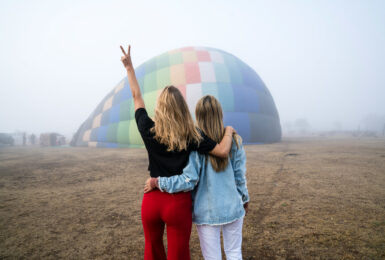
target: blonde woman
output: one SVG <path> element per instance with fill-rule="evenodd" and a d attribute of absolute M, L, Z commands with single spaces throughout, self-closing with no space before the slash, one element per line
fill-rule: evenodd
<path fill-rule="evenodd" d="M 224 249 L 228 260 L 237 260 L 242 259 L 242 254 L 241 250 L 243 218 L 248 208 L 249 197 L 246 182 L 246 159 L 245 152 L 242 145 L 240 136 L 234 135 L 230 158 L 219 158 L 208 155 L 200 155 L 196 152 L 192 152 L 189 157 L 189 164 L 183 169 L 183 174 L 166 178 L 167 177 L 152 178 L 146 181 L 145 192 L 149 192 L 152 188 L 157 187 L 162 191 L 171 193 L 176 192 L 194 190 L 192 193 L 193 199 L 193 221 L 196 225 L 201 245 L 202 253 L 205 259 L 222 259 L 221 253 L 220 236 L 221 228 L 223 233 Z M 223 124 L 223 116 L 220 104 L 216 98 L 212 96 L 205 96 L 198 101 L 196 108 L 196 117 L 198 126 L 213 140 L 221 140 L 226 134 Z"/>
<path fill-rule="evenodd" d="M 133 98 L 135 110 L 135 117 L 138 128 L 148 153 L 149 163 L 148 169 L 151 177 L 168 177 L 181 174 L 188 161 L 190 151 L 197 151 L 205 154 L 209 153 L 226 159 L 231 147 L 232 127 L 227 127 L 225 137 L 218 143 L 210 139 L 195 127 L 186 103 L 180 91 L 172 86 L 165 87 L 157 99 L 154 121 L 148 116 L 135 74 L 131 59 L 129 45 L 127 54 L 121 45 L 120 47 L 124 55 L 121 59 L 126 70 L 129 83 Z M 167 259 L 163 243 L 164 226 L 167 225 L 167 235 L 168 245 L 167 260 L 190 259 L 189 248 L 189 241 L 191 230 L 191 196 L 189 192 L 173 194 L 163 193 L 158 190 L 143 195 L 141 214 L 145 238 L 145 246 L 144 259 Z"/>

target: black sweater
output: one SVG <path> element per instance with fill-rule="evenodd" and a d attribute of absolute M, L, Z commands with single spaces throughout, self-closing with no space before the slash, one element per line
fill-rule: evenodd
<path fill-rule="evenodd" d="M 168 177 L 182 174 L 183 168 L 187 165 L 190 152 L 194 150 L 198 151 L 200 153 L 208 153 L 215 147 L 217 143 L 209 138 L 201 130 L 200 132 L 203 138 L 199 145 L 195 143 L 190 143 L 187 148 L 187 150 L 177 151 L 167 151 L 167 146 L 158 142 L 154 137 L 154 133 L 149 130 L 154 126 L 153 120 L 149 117 L 145 108 L 140 108 L 135 111 L 135 117 L 138 128 L 143 140 L 148 153 L 149 163 L 148 169 L 151 177 Z"/>

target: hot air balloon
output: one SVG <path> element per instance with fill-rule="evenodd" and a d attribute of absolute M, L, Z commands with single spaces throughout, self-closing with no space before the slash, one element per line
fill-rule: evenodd
<path fill-rule="evenodd" d="M 224 114 L 224 124 L 233 126 L 242 137 L 244 143 L 266 143 L 277 142 L 281 140 L 281 128 L 278 113 L 272 96 L 262 80 L 252 68 L 233 55 L 219 49 L 204 47 L 185 47 L 166 52 L 147 61 L 135 69 L 136 74 L 149 116 L 153 116 L 158 92 L 167 85 L 173 85 L 179 89 L 186 100 L 193 118 L 195 113 L 195 104 L 204 95 L 213 95 L 220 101 Z M 144 147 L 134 116 L 134 105 L 128 81 L 126 76 L 112 89 L 80 127 L 74 136 L 71 143 L 75 146 L 106 147 Z"/>

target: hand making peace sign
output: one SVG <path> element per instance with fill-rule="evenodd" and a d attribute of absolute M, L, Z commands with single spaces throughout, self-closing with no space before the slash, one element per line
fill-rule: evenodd
<path fill-rule="evenodd" d="M 124 56 L 120 57 L 123 64 L 126 69 L 128 82 L 132 95 L 134 101 L 134 105 L 135 111 L 139 108 L 145 108 L 144 100 L 143 99 L 141 94 L 140 87 L 138 83 L 136 78 L 135 71 L 132 64 L 130 53 L 131 46 L 129 44 L 127 54 L 125 51 L 123 47 L 121 45 L 120 47 L 124 55 Z"/>
<path fill-rule="evenodd" d="M 133 67 L 130 54 L 130 50 L 131 46 L 129 45 L 128 44 L 128 49 L 127 54 L 125 51 L 123 47 L 121 45 L 120 47 L 124 55 L 124 56 L 121 57 L 121 60 L 124 66 L 127 70 L 132 69 L 133 69 Z"/>

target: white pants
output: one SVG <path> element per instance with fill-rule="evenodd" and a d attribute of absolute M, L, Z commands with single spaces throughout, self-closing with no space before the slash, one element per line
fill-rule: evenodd
<path fill-rule="evenodd" d="M 223 236 L 224 249 L 226 256 L 226 260 L 242 260 L 242 253 L 241 249 L 242 241 L 242 235 L 243 217 L 231 223 L 222 225 L 196 225 L 201 247 L 202 253 L 205 260 L 222 260 L 221 252 L 220 233 L 222 228 Z"/>

